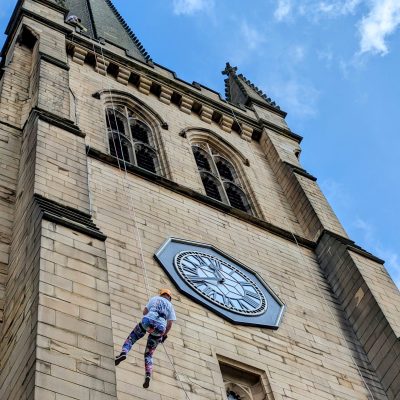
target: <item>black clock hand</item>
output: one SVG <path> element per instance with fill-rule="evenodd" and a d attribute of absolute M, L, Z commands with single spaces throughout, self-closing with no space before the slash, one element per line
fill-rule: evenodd
<path fill-rule="evenodd" d="M 213 271 L 218 277 L 218 279 L 219 283 L 223 283 L 225 280 L 220 271 L 222 270 L 220 263 L 218 260 L 211 260 L 211 264 L 210 267 L 212 267 Z"/>
<path fill-rule="evenodd" d="M 196 282 L 205 281 L 218 281 L 221 279 L 214 277 L 188 277 L 189 280 L 192 281 Z"/>

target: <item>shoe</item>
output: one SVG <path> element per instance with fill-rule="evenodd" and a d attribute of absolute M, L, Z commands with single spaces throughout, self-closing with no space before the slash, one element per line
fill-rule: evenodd
<path fill-rule="evenodd" d="M 126 354 L 125 352 L 121 352 L 118 356 L 117 355 L 115 359 L 115 363 L 116 367 L 120 363 L 126 359 Z"/>
<path fill-rule="evenodd" d="M 145 378 L 145 380 L 143 384 L 143 388 L 147 388 L 146 389 L 148 388 L 150 383 L 150 378 L 152 378 L 148 375 L 146 375 Z"/>

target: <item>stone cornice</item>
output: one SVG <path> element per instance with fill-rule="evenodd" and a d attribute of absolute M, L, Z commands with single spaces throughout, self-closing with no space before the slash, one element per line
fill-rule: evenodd
<path fill-rule="evenodd" d="M 317 181 L 317 178 L 310 174 L 304 169 L 295 165 L 292 164 L 286 161 L 283 161 L 283 164 L 287 165 L 292 171 L 309 179 L 313 181 Z"/>
<path fill-rule="evenodd" d="M 24 131 L 25 126 L 29 124 L 33 119 L 37 118 L 59 128 L 67 131 L 76 135 L 80 137 L 85 137 L 85 135 L 80 129 L 80 128 L 71 121 L 67 119 L 62 118 L 50 112 L 49 112 L 36 107 L 31 110 L 30 114 L 25 123 L 23 129 Z"/>
<path fill-rule="evenodd" d="M 107 238 L 93 222 L 90 214 L 87 214 L 73 208 L 66 206 L 44 197 L 38 194 L 34 194 L 34 200 L 41 212 L 43 218 L 47 220 L 64 226 L 80 232 L 104 242 Z"/>
<path fill-rule="evenodd" d="M 357 245 L 354 241 L 350 239 L 337 234 L 331 231 L 327 230 L 323 230 L 318 239 L 317 240 L 316 244 L 318 245 L 324 236 L 325 235 L 331 236 L 337 240 L 341 243 L 346 246 L 346 248 L 369 259 L 378 263 L 383 264 L 385 263 L 385 261 L 377 257 L 365 250 L 361 247 Z"/>
<path fill-rule="evenodd" d="M 289 241 L 310 249 L 315 249 L 316 243 L 265 221 L 257 218 L 237 209 L 213 199 L 196 191 L 174 182 L 161 176 L 151 173 L 139 167 L 126 163 L 126 170 L 127 172 L 141 177 L 158 185 L 217 209 L 229 215 L 240 219 L 246 222 L 272 233 Z M 121 161 L 114 157 L 91 147 L 87 147 L 87 152 L 88 156 L 106 163 L 118 168 Z"/>
<path fill-rule="evenodd" d="M 40 52 L 39 55 L 40 59 L 47 62 L 52 64 L 58 67 L 67 71 L 69 71 L 70 67 L 67 63 L 57 59 L 57 58 L 51 56 Z"/>
<path fill-rule="evenodd" d="M 9 123 L 0 120 L 0 125 L 3 125 L 13 129 L 17 130 L 21 132 L 22 130 L 21 128 Z"/>
<path fill-rule="evenodd" d="M 77 45 L 83 47 L 89 53 L 93 53 L 93 49 L 99 54 L 104 54 L 104 58 L 107 58 L 117 65 L 132 70 L 132 72 L 142 73 L 154 83 L 161 86 L 166 86 L 171 88 L 178 93 L 189 96 L 197 102 L 213 109 L 224 115 L 231 116 L 243 123 L 252 127 L 253 129 L 258 130 L 265 126 L 277 133 L 295 140 L 300 143 L 303 138 L 288 129 L 283 128 L 268 121 L 257 119 L 244 114 L 243 108 L 227 101 L 221 98 L 218 92 L 219 101 L 212 99 L 206 95 L 201 93 L 201 85 L 197 84 L 193 85 L 179 78 L 175 72 L 158 64 L 154 64 L 171 73 L 173 77 L 172 79 L 161 75 L 155 70 L 139 60 L 117 55 L 111 51 L 105 48 L 101 48 L 98 44 L 88 43 L 88 39 L 81 36 L 76 35 L 73 42 L 70 42 L 71 47 Z"/>

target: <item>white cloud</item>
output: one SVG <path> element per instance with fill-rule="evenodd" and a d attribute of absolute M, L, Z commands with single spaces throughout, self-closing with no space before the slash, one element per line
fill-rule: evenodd
<path fill-rule="evenodd" d="M 292 9 L 292 5 L 291 0 L 278 0 L 278 4 L 276 9 L 274 13 L 274 17 L 279 21 L 281 21 L 287 18 L 290 14 Z"/>
<path fill-rule="evenodd" d="M 321 1 L 316 5 L 315 9 L 317 13 L 323 14 L 333 17 L 341 15 L 345 15 L 353 13 L 358 5 L 363 1 L 361 0 L 345 0 L 343 1 Z"/>
<path fill-rule="evenodd" d="M 317 102 L 320 94 L 319 91 L 312 86 L 301 83 L 295 80 L 290 80 L 280 84 L 276 84 L 272 86 L 270 91 L 273 98 L 282 99 L 277 102 L 282 105 L 284 109 L 290 109 L 292 114 L 301 117 L 311 117 L 317 114 Z"/>
<path fill-rule="evenodd" d="M 386 42 L 387 37 L 395 32 L 400 25 L 400 0 L 305 0 L 295 6 L 293 0 L 277 0 L 277 7 L 273 15 L 277 21 L 282 21 L 291 17 L 299 16 L 317 22 L 324 18 L 336 18 L 354 14 L 360 5 L 364 5 L 368 9 L 367 14 L 361 17 L 357 25 L 360 37 L 359 54 L 370 53 L 384 55 L 388 53 L 388 48 Z"/>
<path fill-rule="evenodd" d="M 304 60 L 306 54 L 306 50 L 304 46 L 299 45 L 295 45 L 289 49 L 289 54 L 292 62 L 294 62 L 298 63 Z"/>
<path fill-rule="evenodd" d="M 359 30 L 361 36 L 360 49 L 360 53 L 365 53 L 370 52 L 374 54 L 379 54 L 384 55 L 388 53 L 388 49 L 385 41 L 386 37 L 395 31 L 400 24 L 400 4 L 399 0 L 372 0 L 372 7 L 369 14 L 360 21 Z"/>
<path fill-rule="evenodd" d="M 364 238 L 365 245 L 367 246 L 366 250 L 370 251 L 379 257 L 385 260 L 385 265 L 390 275 L 394 281 L 398 288 L 400 288 L 400 257 L 398 253 L 390 249 L 383 245 L 376 237 L 375 230 L 373 226 L 368 222 L 360 218 L 357 218 L 354 224 L 356 228 L 362 231 Z"/>
<path fill-rule="evenodd" d="M 253 50 L 257 49 L 258 48 L 265 42 L 265 38 L 260 31 L 259 31 L 253 27 L 248 24 L 247 21 L 243 21 L 241 25 L 241 33 L 246 43 L 247 48 Z"/>
<path fill-rule="evenodd" d="M 335 17 L 354 13 L 358 5 L 360 5 L 364 0 L 328 0 L 324 1 L 318 0 L 304 0 L 299 4 L 294 5 L 293 0 L 277 0 L 277 7 L 274 13 L 275 20 L 282 21 L 296 14 L 302 16 L 315 20 L 317 20 L 323 17 Z"/>
<path fill-rule="evenodd" d="M 173 0 L 173 10 L 174 14 L 179 15 L 192 15 L 198 12 L 209 11 L 213 8 L 214 4 L 214 0 Z"/>

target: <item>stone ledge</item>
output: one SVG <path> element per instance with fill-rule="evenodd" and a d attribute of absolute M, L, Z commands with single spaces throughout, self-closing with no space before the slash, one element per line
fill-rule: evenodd
<path fill-rule="evenodd" d="M 339 235 L 331 231 L 327 230 L 324 229 L 317 240 L 316 245 L 318 246 L 325 235 L 331 236 L 337 240 L 342 244 L 346 246 L 346 248 L 350 250 L 371 260 L 383 265 L 385 261 L 375 256 L 356 244 L 353 240 L 347 238 Z"/>
<path fill-rule="evenodd" d="M 283 161 L 283 164 L 287 165 L 292 171 L 307 178 L 308 178 L 313 181 L 317 181 L 317 178 L 310 174 L 304 169 L 295 165 L 292 164 L 286 161 Z"/>
<path fill-rule="evenodd" d="M 107 238 L 93 222 L 91 215 L 82 212 L 70 207 L 65 206 L 54 201 L 46 198 L 38 194 L 34 194 L 34 201 L 38 206 L 42 214 L 42 217 L 47 220 L 70 228 L 102 241 L 105 241 Z"/>
<path fill-rule="evenodd" d="M 40 60 L 42 60 L 52 64 L 63 69 L 67 71 L 69 71 L 70 68 L 68 64 L 67 63 L 60 60 L 44 53 L 40 52 L 39 54 Z"/>
<path fill-rule="evenodd" d="M 157 184 L 163 187 L 217 209 L 227 214 L 238 218 L 248 223 L 252 224 L 268 231 L 276 235 L 303 246 L 310 249 L 316 249 L 316 243 L 303 237 L 296 235 L 291 232 L 274 225 L 270 223 L 250 215 L 240 210 L 213 199 L 196 191 L 176 183 L 159 175 L 154 174 L 132 164 L 125 163 L 125 167 L 127 172 L 141 177 L 147 180 Z M 119 169 L 119 164 L 124 162 L 116 158 L 91 147 L 87 147 L 87 155 L 93 158 L 113 166 Z"/>
<path fill-rule="evenodd" d="M 50 112 L 41 109 L 36 107 L 32 109 L 28 118 L 24 125 L 23 130 L 24 130 L 26 125 L 30 123 L 33 119 L 37 118 L 41 120 L 57 127 L 65 130 L 78 136 L 83 138 L 86 136 L 80 129 L 80 128 L 71 121 L 60 117 Z"/>

